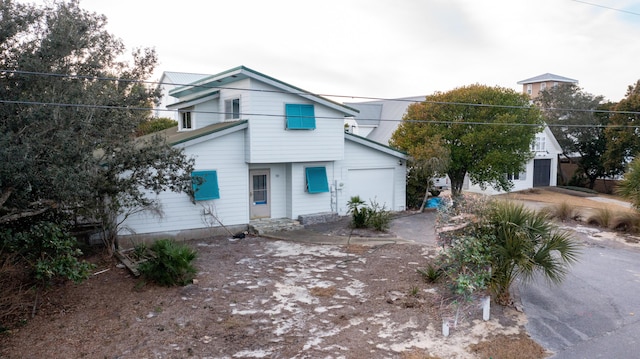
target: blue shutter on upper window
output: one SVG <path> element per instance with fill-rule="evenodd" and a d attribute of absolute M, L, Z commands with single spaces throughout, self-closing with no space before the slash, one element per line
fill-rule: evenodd
<path fill-rule="evenodd" d="M 286 104 L 285 107 L 287 125 L 287 129 L 316 129 L 314 106 L 306 104 Z"/>
<path fill-rule="evenodd" d="M 325 167 L 307 167 L 306 169 L 307 191 L 310 193 L 316 193 L 329 192 L 328 180 Z"/>
<path fill-rule="evenodd" d="M 194 191 L 194 197 L 196 201 L 208 200 L 215 199 L 219 199 L 220 197 L 219 189 L 218 184 L 217 173 L 214 169 L 209 171 L 196 171 L 192 172 L 192 187 Z"/>

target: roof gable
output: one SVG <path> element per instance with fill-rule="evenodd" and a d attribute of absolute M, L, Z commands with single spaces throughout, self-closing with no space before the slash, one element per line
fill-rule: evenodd
<path fill-rule="evenodd" d="M 359 136 L 351 133 L 345 132 L 345 140 L 349 140 L 353 142 L 358 143 L 365 146 L 373 149 L 405 160 L 408 158 L 407 154 L 397 149 L 382 144 L 364 137 Z"/>
<path fill-rule="evenodd" d="M 342 104 L 333 101 L 299 88 L 243 66 L 241 66 L 213 75 L 208 76 L 193 82 L 185 86 L 181 86 L 169 92 L 169 95 L 176 97 L 181 101 L 186 98 L 199 97 L 203 91 L 209 93 L 213 90 L 227 87 L 234 87 L 230 84 L 245 79 L 253 79 L 269 85 L 283 92 L 294 94 L 339 111 L 348 116 L 354 116 L 359 112 L 358 110 Z"/>

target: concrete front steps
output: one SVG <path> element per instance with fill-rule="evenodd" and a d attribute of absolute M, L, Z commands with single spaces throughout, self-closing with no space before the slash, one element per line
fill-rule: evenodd
<path fill-rule="evenodd" d="M 258 235 L 282 231 L 290 231 L 304 229 L 304 226 L 297 220 L 286 218 L 265 218 L 261 219 L 255 219 L 250 221 L 249 226 L 249 232 Z"/>
<path fill-rule="evenodd" d="M 260 235 L 283 231 L 291 231 L 304 229 L 304 225 L 323 223 L 335 221 L 340 218 L 337 213 L 329 212 L 321 213 L 306 215 L 300 215 L 297 220 L 286 218 L 270 218 L 254 219 L 249 222 L 249 231 L 254 234 Z"/>

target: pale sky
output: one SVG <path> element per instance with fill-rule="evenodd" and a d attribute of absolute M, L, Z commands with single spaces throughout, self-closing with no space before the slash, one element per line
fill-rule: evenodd
<path fill-rule="evenodd" d="M 483 0 L 322 0 L 318 1 L 288 0 L 80 0 L 81 8 L 107 15 L 108 31 L 122 39 L 127 47 L 154 47 L 159 55 L 160 64 L 153 79 L 157 81 L 163 71 L 191 72 L 213 74 L 242 65 L 314 93 L 326 95 L 391 98 L 425 95 L 475 83 L 521 90 L 518 81 L 548 72 L 577 80 L 585 91 L 615 101 L 622 99 L 628 87 L 640 79 L 640 1 L 622 0 Z"/>

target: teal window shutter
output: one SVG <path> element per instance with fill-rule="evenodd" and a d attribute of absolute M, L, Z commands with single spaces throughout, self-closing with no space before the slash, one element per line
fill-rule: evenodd
<path fill-rule="evenodd" d="M 325 167 L 306 167 L 306 171 L 307 189 L 309 193 L 316 193 L 329 192 L 328 180 Z"/>
<path fill-rule="evenodd" d="M 214 170 L 210 170 L 208 171 L 196 171 L 192 172 L 192 187 L 194 191 L 194 197 L 196 201 L 208 200 L 215 199 L 219 199 L 220 197 L 219 189 L 218 185 L 217 172 Z"/>
<path fill-rule="evenodd" d="M 305 104 L 286 104 L 285 107 L 287 125 L 287 129 L 316 129 L 314 105 Z"/>

